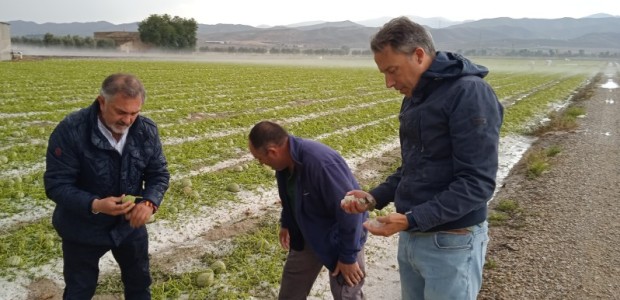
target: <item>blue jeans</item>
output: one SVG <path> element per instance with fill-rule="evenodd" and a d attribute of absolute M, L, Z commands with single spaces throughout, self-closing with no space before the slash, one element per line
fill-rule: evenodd
<path fill-rule="evenodd" d="M 402 300 L 445 300 L 449 299 L 462 300 L 475 300 L 482 284 L 482 274 L 488 241 L 488 225 L 486 221 L 477 225 L 468 227 L 466 231 L 457 233 L 444 231 L 428 233 L 402 231 L 399 236 L 398 259 L 401 284 Z"/>

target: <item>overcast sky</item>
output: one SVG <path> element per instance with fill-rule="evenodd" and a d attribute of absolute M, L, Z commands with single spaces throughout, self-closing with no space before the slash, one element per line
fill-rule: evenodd
<path fill-rule="evenodd" d="M 432 1 L 392 0 L 375 1 L 367 0 L 229 0 L 38 0 L 3 0 L 0 6 L 0 21 L 6 22 L 15 20 L 32 21 L 38 23 L 52 22 L 56 23 L 77 22 L 106 21 L 116 24 L 142 21 L 152 14 L 167 14 L 188 19 L 193 18 L 200 24 L 215 24 L 219 23 L 242 24 L 254 26 L 267 25 L 285 25 L 310 21 L 361 21 L 383 17 L 394 17 L 405 15 L 428 18 L 433 17 L 442 17 L 454 21 L 473 20 L 500 17 L 523 18 L 541 18 L 552 19 L 566 17 L 579 18 L 598 13 L 605 13 L 620 17 L 620 0 L 587 0 L 564 1 L 532 0 L 503 1 L 499 0 L 454 0 Z M 432 4 L 441 3 L 441 6 Z"/>

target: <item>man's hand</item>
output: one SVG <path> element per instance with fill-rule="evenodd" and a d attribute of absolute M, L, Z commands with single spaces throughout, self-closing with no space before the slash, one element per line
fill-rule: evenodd
<path fill-rule="evenodd" d="M 127 220 L 129 220 L 131 227 L 136 228 L 140 227 L 146 224 L 146 223 L 150 218 L 153 214 L 153 207 L 147 205 L 147 200 L 143 200 L 143 201 L 135 205 L 131 211 L 125 215 Z"/>
<path fill-rule="evenodd" d="M 385 236 L 390 236 L 396 233 L 407 229 L 409 226 L 407 218 L 404 214 L 396 213 L 390 213 L 389 215 L 375 218 L 377 220 L 369 220 L 363 223 L 363 225 L 368 231 L 374 235 Z"/>
<path fill-rule="evenodd" d="M 290 244 L 290 237 L 289 232 L 287 228 L 281 228 L 280 230 L 279 237 L 279 241 L 282 248 L 286 250 L 289 250 Z"/>
<path fill-rule="evenodd" d="M 93 213 L 103 213 L 108 215 L 115 216 L 125 214 L 132 210 L 135 205 L 136 204 L 132 202 L 128 202 L 120 204 L 121 200 L 124 196 L 123 194 L 119 197 L 113 197 L 113 196 L 101 199 L 96 199 L 92 202 L 91 207 Z"/>
<path fill-rule="evenodd" d="M 360 213 L 369 210 L 370 207 L 374 208 L 374 204 L 376 204 L 376 202 L 372 204 L 368 203 L 360 203 L 366 201 L 341 201 L 341 208 L 346 212 L 351 214 Z M 347 192 L 346 196 L 351 195 L 358 199 L 370 199 L 371 201 L 375 201 L 373 196 L 365 191 L 359 190 L 353 190 L 348 192 Z"/>
<path fill-rule="evenodd" d="M 350 264 L 345 264 L 339 261 L 338 262 L 335 270 L 330 276 L 338 276 L 340 273 L 346 284 L 351 287 L 359 284 L 365 275 L 362 271 L 357 262 Z"/>

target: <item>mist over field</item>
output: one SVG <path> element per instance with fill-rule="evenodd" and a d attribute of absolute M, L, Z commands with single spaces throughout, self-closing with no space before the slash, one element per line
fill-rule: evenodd
<path fill-rule="evenodd" d="M 327 56 L 295 54 L 236 54 L 209 52 L 202 52 L 180 53 L 153 50 L 142 52 L 120 52 L 117 50 L 80 50 L 71 48 L 38 47 L 14 45 L 15 51 L 21 51 L 25 60 L 33 56 L 39 58 L 91 58 L 141 60 L 166 61 L 222 62 L 245 63 L 255 64 L 294 65 L 323 66 L 354 67 L 368 67 L 377 68 L 372 57 L 373 56 Z"/>

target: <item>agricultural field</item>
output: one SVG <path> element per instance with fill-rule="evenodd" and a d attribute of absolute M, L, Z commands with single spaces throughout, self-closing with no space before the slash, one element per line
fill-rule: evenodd
<path fill-rule="evenodd" d="M 45 196 L 42 179 L 48 137 L 56 125 L 66 114 L 89 105 L 95 100 L 102 80 L 112 72 L 132 72 L 144 81 L 148 95 L 142 114 L 151 118 L 158 124 L 171 175 L 170 188 L 153 222 L 149 224 L 154 299 L 272 299 L 277 290 L 286 252 L 280 249 L 277 239 L 279 207 L 273 171 L 256 163 L 247 149 L 247 133 L 255 122 L 268 119 L 279 122 L 293 134 L 320 141 L 338 150 L 347 160 L 365 190 L 381 181 L 398 163 L 398 113 L 402 97 L 395 90 L 388 90 L 370 57 L 356 63 L 336 64 L 221 62 L 124 60 L 120 59 L 51 59 L 0 63 L 0 291 L 0 299 L 25 299 L 34 284 L 48 282 L 62 289 L 62 266 L 60 240 L 50 223 L 54 203 Z M 588 82 L 606 63 L 601 61 L 474 60 L 492 70 L 487 79 L 506 108 L 503 141 L 510 141 L 525 135 L 551 112 L 566 105 L 575 91 Z M 106 255 L 101 263 L 99 295 L 121 295 L 122 289 L 117 268 L 111 256 Z M 207 269 L 214 271 L 212 278 L 196 280 Z M 366 260 L 373 261 L 373 251 L 368 251 Z M 499 160 L 503 167 L 509 169 L 511 163 Z M 508 153 L 506 160 L 514 159 L 515 153 Z"/>

